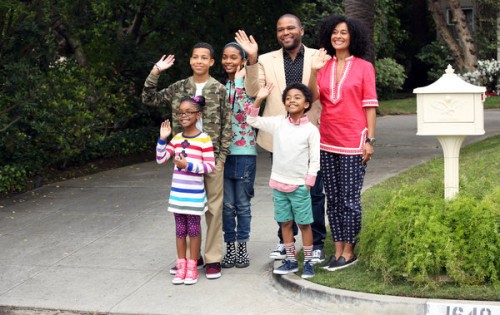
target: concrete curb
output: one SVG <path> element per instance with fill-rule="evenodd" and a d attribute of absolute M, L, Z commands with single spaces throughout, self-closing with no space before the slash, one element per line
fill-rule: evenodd
<path fill-rule="evenodd" d="M 272 274 L 273 280 L 291 297 L 301 300 L 315 308 L 320 308 L 323 310 L 334 311 L 338 315 L 364 315 L 369 314 L 390 315 L 394 314 L 417 315 L 440 314 L 446 315 L 477 314 L 500 315 L 500 302 L 486 301 L 447 300 L 439 299 L 415 298 L 365 293 L 331 288 L 316 284 L 303 279 L 295 274 L 281 275 Z"/>

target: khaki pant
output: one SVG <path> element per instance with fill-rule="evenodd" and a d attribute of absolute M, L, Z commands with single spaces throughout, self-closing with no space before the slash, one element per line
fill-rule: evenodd
<path fill-rule="evenodd" d="M 218 163 L 215 170 L 210 173 L 204 174 L 205 190 L 206 190 L 208 205 L 208 210 L 205 214 L 205 219 L 207 226 L 205 248 L 205 255 L 204 257 L 205 263 L 216 263 L 222 261 L 222 243 L 223 238 L 222 227 L 223 190 L 224 176 L 224 166 Z M 186 257 L 190 258 L 189 241 L 189 237 L 187 240 Z"/>
<path fill-rule="evenodd" d="M 205 217 L 207 226 L 205 246 L 205 263 L 214 263 L 221 262 L 222 258 L 223 243 L 222 220 L 223 198 L 224 168 L 224 164 L 217 163 L 215 171 L 204 175 L 205 183 L 205 189 L 207 194 L 208 204 L 208 210 L 205 214 Z"/>

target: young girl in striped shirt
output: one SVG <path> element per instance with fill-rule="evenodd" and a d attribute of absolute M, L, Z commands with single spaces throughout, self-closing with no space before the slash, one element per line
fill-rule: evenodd
<path fill-rule="evenodd" d="M 176 225 L 176 239 L 177 257 L 176 264 L 177 270 L 172 282 L 176 284 L 193 284 L 198 281 L 197 259 L 186 259 L 186 236 L 190 237 L 190 257 L 198 257 L 201 244 L 201 216 L 208 210 L 207 199 L 205 191 L 203 174 L 215 171 L 215 160 L 212 142 L 210 136 L 196 128 L 196 122 L 201 118 L 205 100 L 203 96 L 187 97 L 182 98 L 179 106 L 179 110 L 176 114 L 184 131 L 175 135 L 167 145 L 166 141 L 172 131 L 169 119 L 161 123 L 160 134 L 156 149 L 157 163 L 163 165 L 169 158 L 174 157 L 174 169 L 168 207 L 168 211 L 173 212 Z"/>

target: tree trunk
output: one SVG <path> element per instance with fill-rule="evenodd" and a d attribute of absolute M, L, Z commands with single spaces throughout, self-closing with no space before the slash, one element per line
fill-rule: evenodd
<path fill-rule="evenodd" d="M 142 41 L 142 36 L 140 31 L 144 17 L 146 12 L 147 6 L 149 4 L 148 0 L 144 0 L 141 4 L 139 8 L 138 12 L 135 13 L 134 18 L 131 24 L 126 26 L 123 19 L 121 23 L 118 30 L 118 39 L 121 40 L 125 39 L 126 37 L 130 37 L 138 44 Z"/>
<path fill-rule="evenodd" d="M 63 45 L 67 45 L 75 55 L 75 58 L 78 64 L 83 67 L 87 67 L 88 63 L 86 56 L 84 52 L 83 47 L 79 39 L 72 37 L 69 31 L 65 27 L 61 18 L 57 17 L 52 24 L 54 31 L 61 37 L 63 41 Z"/>
<path fill-rule="evenodd" d="M 500 13 L 499 16 L 497 18 L 497 61 L 500 61 Z"/>
<path fill-rule="evenodd" d="M 428 0 L 428 6 L 436 26 L 437 31 L 440 36 L 448 47 L 459 70 L 466 71 L 473 71 L 477 60 L 477 56 L 473 40 L 467 25 L 466 18 L 461 8 L 458 0 L 449 0 L 447 1 L 453 16 L 453 20 L 455 24 L 461 45 L 456 41 L 447 25 L 445 15 L 437 0 Z"/>
<path fill-rule="evenodd" d="M 455 25 L 463 53 L 464 58 L 465 68 L 468 71 L 473 71 L 476 65 L 477 61 L 477 53 L 473 38 L 469 29 L 467 25 L 467 20 L 465 15 L 461 7 L 459 0 L 448 0 L 448 3 L 453 16 L 453 21 Z"/>
<path fill-rule="evenodd" d="M 375 59 L 375 52 L 373 40 L 374 36 L 375 10 L 375 0 L 344 0 L 345 16 L 356 19 L 365 24 L 368 29 L 369 33 L 370 44 L 367 50 L 366 59 L 373 63 L 374 63 Z"/>

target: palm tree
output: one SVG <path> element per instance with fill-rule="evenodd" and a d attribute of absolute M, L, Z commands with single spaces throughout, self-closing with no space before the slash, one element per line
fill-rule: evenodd
<path fill-rule="evenodd" d="M 344 0 L 345 15 L 351 18 L 357 19 L 365 24 L 369 31 L 370 45 L 366 58 L 368 60 L 374 63 L 375 59 L 375 53 L 373 41 L 374 35 L 375 13 L 375 0 Z"/>

